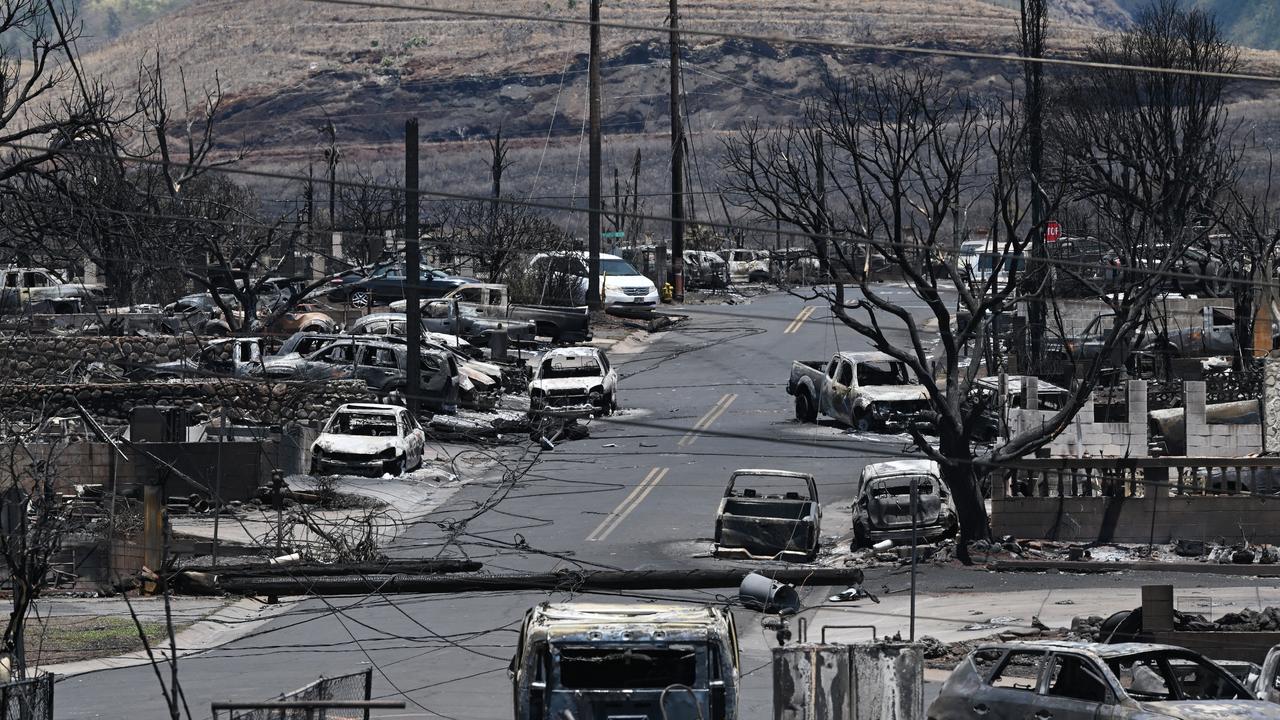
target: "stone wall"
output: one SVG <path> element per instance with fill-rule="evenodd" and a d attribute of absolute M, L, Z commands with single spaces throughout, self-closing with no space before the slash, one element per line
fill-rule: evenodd
<path fill-rule="evenodd" d="M 325 421 L 337 406 L 350 402 L 372 402 L 377 400 L 361 380 L 337 380 L 321 383 L 283 382 L 222 379 L 208 380 L 97 384 L 0 384 L 0 413 L 29 415 L 34 410 L 55 414 L 78 400 L 90 414 L 102 421 L 127 422 L 134 407 L 151 405 L 176 406 L 196 409 L 197 404 L 207 412 L 214 412 L 224 403 L 230 415 L 248 418 L 265 425 L 281 425 L 291 423 L 314 426 Z"/>
<path fill-rule="evenodd" d="M 165 362 L 193 356 L 208 340 L 191 335 L 172 336 L 72 336 L 14 335 L 0 337 L 0 383 L 24 383 L 37 384 L 62 382 L 76 379 L 71 376 L 73 371 L 94 362 L 116 364 L 127 367 Z"/>

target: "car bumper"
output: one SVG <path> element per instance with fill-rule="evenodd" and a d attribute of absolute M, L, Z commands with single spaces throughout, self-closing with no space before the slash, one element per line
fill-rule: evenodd
<path fill-rule="evenodd" d="M 886 530 L 867 530 L 867 538 L 873 544 L 884 540 L 901 541 L 910 541 L 912 537 L 912 528 L 897 528 Z M 919 542 L 930 542 L 947 537 L 953 533 L 954 529 L 947 525 L 931 525 L 918 527 L 916 531 L 916 537 Z"/>
<path fill-rule="evenodd" d="M 315 474 L 322 475 L 336 475 L 340 474 L 370 476 L 378 476 L 391 470 L 394 465 L 398 462 L 399 458 L 388 460 L 379 458 L 366 460 L 356 460 L 323 458 L 313 460 L 312 466 Z"/>
<path fill-rule="evenodd" d="M 604 297 L 605 304 L 611 306 L 633 306 L 637 307 L 656 306 L 659 301 L 659 294 L 656 288 L 644 296 L 635 296 L 629 295 L 620 291 L 614 291 L 606 290 Z"/>

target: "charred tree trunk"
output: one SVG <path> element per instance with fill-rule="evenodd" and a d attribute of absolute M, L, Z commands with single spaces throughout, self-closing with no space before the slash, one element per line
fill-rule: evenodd
<path fill-rule="evenodd" d="M 966 566 L 972 562 L 969 552 L 969 543 L 979 540 L 988 540 L 990 536 L 989 518 L 978 478 L 977 466 L 968 439 L 953 432 L 942 431 L 940 451 L 947 461 L 941 467 L 942 480 L 951 491 L 956 508 L 959 530 L 956 555 Z"/>

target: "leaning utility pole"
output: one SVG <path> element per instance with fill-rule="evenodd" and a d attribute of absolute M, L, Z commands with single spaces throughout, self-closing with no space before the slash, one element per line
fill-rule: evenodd
<path fill-rule="evenodd" d="M 405 265 L 406 331 L 408 336 L 406 393 L 407 406 L 415 416 L 419 410 L 422 325 L 421 320 L 420 291 L 421 279 L 419 233 L 418 223 L 419 213 L 418 120 L 414 118 L 405 122 Z"/>
<path fill-rule="evenodd" d="M 669 0 L 670 100 L 672 156 L 671 163 L 671 245 L 674 297 L 677 302 L 682 302 L 684 297 L 683 258 L 684 242 L 683 206 L 684 190 L 684 141 L 679 100 L 680 84 L 680 60 L 678 18 L 678 0 Z"/>
<path fill-rule="evenodd" d="M 589 232 L 588 245 L 589 257 L 588 268 L 587 305 L 593 309 L 600 309 L 602 305 L 600 282 L 600 258 L 602 227 L 601 204 L 602 166 L 601 133 L 600 31 L 600 0 L 590 0 L 589 114 L 590 135 L 589 144 Z"/>

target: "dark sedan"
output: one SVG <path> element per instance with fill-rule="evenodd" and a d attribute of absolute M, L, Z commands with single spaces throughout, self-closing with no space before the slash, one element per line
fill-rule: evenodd
<path fill-rule="evenodd" d="M 403 269 L 393 266 L 383 266 L 362 277 L 334 278 L 339 281 L 330 288 L 327 294 L 330 300 L 336 302 L 347 302 L 356 307 L 383 304 L 405 298 L 405 288 L 408 278 Z M 422 298 L 437 298 L 462 285 L 478 281 L 471 278 L 452 276 L 440 270 L 424 266 L 420 274 L 421 281 L 419 285 Z"/>

